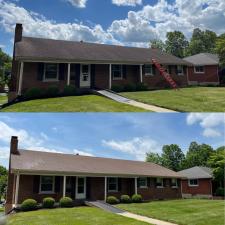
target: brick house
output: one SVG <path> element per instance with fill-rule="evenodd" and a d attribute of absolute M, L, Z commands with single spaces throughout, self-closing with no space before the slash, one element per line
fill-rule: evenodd
<path fill-rule="evenodd" d="M 22 203 L 22 201 L 28 198 L 32 198 L 41 203 L 44 197 L 53 197 L 58 201 L 62 196 L 67 196 L 73 199 L 75 204 L 78 204 L 85 200 L 105 200 L 107 196 L 112 195 L 119 198 L 122 194 L 132 195 L 136 193 L 142 195 L 144 200 L 159 199 L 172 199 L 181 198 L 180 175 L 175 172 L 153 163 L 105 158 L 92 157 L 67 154 L 51 153 L 18 149 L 18 141 L 17 137 L 11 137 L 9 170 L 6 206 L 6 212 Z"/>
<path fill-rule="evenodd" d="M 199 54 L 184 58 L 184 60 L 192 64 L 193 66 L 188 67 L 188 84 L 191 85 L 217 85 L 220 83 L 219 74 L 219 59 L 217 55 L 215 54 L 205 53 L 201 53 Z"/>
<path fill-rule="evenodd" d="M 186 177 L 187 178 L 183 178 L 181 182 L 182 192 L 183 197 L 188 196 L 186 197 L 193 196 L 205 196 L 212 197 L 213 193 L 213 177 L 211 169 L 206 167 L 199 167 L 197 166 L 178 172 L 182 177 Z"/>
<path fill-rule="evenodd" d="M 22 24 L 17 24 L 15 31 L 15 38 L 13 59 L 12 74 L 10 89 L 9 100 L 13 99 L 20 95 L 24 94 L 31 87 L 46 88 L 52 85 L 57 85 L 62 91 L 66 85 L 73 85 L 80 88 L 110 89 L 114 85 L 145 83 L 150 88 L 155 89 L 170 86 L 152 63 L 153 58 L 165 67 L 175 82 L 180 86 L 187 86 L 187 67 L 190 63 L 174 56 L 161 51 L 159 49 L 141 48 L 128 47 L 80 42 L 44 39 L 42 38 L 24 37 Z"/>

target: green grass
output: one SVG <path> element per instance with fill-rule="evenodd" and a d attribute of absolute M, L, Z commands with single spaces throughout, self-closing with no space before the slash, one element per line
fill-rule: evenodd
<path fill-rule="evenodd" d="M 156 201 L 148 203 L 136 204 L 124 204 L 118 205 L 119 208 L 141 215 L 168 221 L 182 225 L 224 225 L 224 212 L 225 206 L 224 201 L 220 200 L 201 200 L 185 199 L 183 200 L 161 201 Z"/>
<path fill-rule="evenodd" d="M 225 112 L 225 100 L 224 102 L 225 94 L 225 88 L 219 87 L 191 87 L 189 88 L 185 88 L 178 90 L 180 91 L 170 90 L 144 91 L 145 92 L 132 92 L 120 93 L 124 96 L 147 104 L 151 104 L 171 109 L 178 111 L 191 112 Z"/>
<path fill-rule="evenodd" d="M 7 96 L 0 96 L 0 105 L 6 103 L 8 99 L 7 100 Z"/>
<path fill-rule="evenodd" d="M 121 103 L 116 102 L 107 98 L 94 95 L 87 95 L 85 96 L 76 96 L 68 97 L 54 98 L 34 100 L 23 102 L 17 103 L 3 109 L 2 112 L 144 112 L 144 110 L 140 108 L 134 107 Z"/>
<path fill-rule="evenodd" d="M 114 214 L 106 212 L 102 210 L 96 208 L 82 207 L 78 207 L 70 209 L 62 209 L 42 210 L 30 212 L 16 214 L 9 216 L 8 221 L 8 225 L 147 225 L 146 223 L 127 218 Z"/>

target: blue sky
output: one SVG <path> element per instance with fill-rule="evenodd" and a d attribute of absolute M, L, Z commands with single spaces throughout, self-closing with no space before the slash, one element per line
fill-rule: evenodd
<path fill-rule="evenodd" d="M 137 160 L 144 160 L 146 152 L 150 151 L 160 153 L 163 145 L 175 143 L 179 145 L 185 153 L 191 141 L 196 141 L 200 143 L 206 143 L 211 145 L 215 148 L 224 145 L 224 125 L 225 121 L 224 114 L 203 114 L 199 113 L 183 114 L 177 114 L 125 113 L 102 113 L 50 114 L 30 114 L 15 114 L 5 113 L 0 115 L 0 164 L 8 167 L 8 159 L 10 139 L 13 134 L 19 136 L 19 147 L 25 149 L 30 149 L 39 151 L 62 152 L 85 155 Z"/>
<path fill-rule="evenodd" d="M 164 40 L 168 31 L 181 30 L 189 39 L 193 29 L 197 27 L 214 30 L 218 34 L 225 33 L 225 25 L 225 2 L 220 0 L 124 0 L 40 0 L 36 1 L 26 0 L 0 0 L 0 47 L 8 53 L 12 54 L 13 33 L 16 22 L 24 24 L 24 35 L 30 36 L 79 41 L 82 40 L 92 42 L 148 47 L 150 39 L 158 38 Z"/>

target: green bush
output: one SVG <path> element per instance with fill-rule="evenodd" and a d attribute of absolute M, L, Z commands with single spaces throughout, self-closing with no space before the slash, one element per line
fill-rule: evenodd
<path fill-rule="evenodd" d="M 37 88 L 33 87 L 35 88 L 28 89 L 25 93 L 24 97 L 26 98 L 24 99 L 36 99 L 42 97 L 43 93 L 41 89 Z"/>
<path fill-rule="evenodd" d="M 67 197 L 64 197 L 60 199 L 60 207 L 67 208 L 73 207 L 73 200 L 71 198 Z"/>
<path fill-rule="evenodd" d="M 134 194 L 132 197 L 132 202 L 137 203 L 141 203 L 142 201 L 142 196 L 138 194 Z"/>
<path fill-rule="evenodd" d="M 71 96 L 76 95 L 77 91 L 75 86 L 71 85 L 67 85 L 64 89 L 63 94 L 66 96 Z"/>
<path fill-rule="evenodd" d="M 225 196 L 225 189 L 221 187 L 220 187 L 218 188 L 217 188 L 216 192 L 216 196 Z"/>
<path fill-rule="evenodd" d="M 112 205 L 120 203 L 119 202 L 119 201 L 116 197 L 112 196 L 108 196 L 106 201 L 107 203 Z"/>
<path fill-rule="evenodd" d="M 148 90 L 148 86 L 146 84 L 142 83 L 138 83 L 136 87 L 136 91 L 147 91 Z"/>
<path fill-rule="evenodd" d="M 53 208 L 55 204 L 55 202 L 54 198 L 48 197 L 46 198 L 44 198 L 43 201 L 43 208 Z"/>
<path fill-rule="evenodd" d="M 126 195 L 122 195 L 120 198 L 120 202 L 123 203 L 131 203 L 131 199 L 130 196 Z"/>
<path fill-rule="evenodd" d="M 21 206 L 21 210 L 24 211 L 29 211 L 36 210 L 37 208 L 37 201 L 36 201 L 33 199 L 26 199 L 26 200 L 22 202 Z"/>
<path fill-rule="evenodd" d="M 56 86 L 50 86 L 46 91 L 45 95 L 47 96 L 45 97 L 55 97 L 59 96 L 59 92 L 60 92 L 58 87 Z"/>
<path fill-rule="evenodd" d="M 111 90 L 115 92 L 122 92 L 124 89 L 122 85 L 112 85 Z"/>
<path fill-rule="evenodd" d="M 124 90 L 122 91 L 127 92 L 132 92 L 136 91 L 136 86 L 133 84 L 127 84 L 125 85 L 124 86 Z"/>

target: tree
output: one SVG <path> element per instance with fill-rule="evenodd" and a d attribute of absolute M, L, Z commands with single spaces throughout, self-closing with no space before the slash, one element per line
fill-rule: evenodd
<path fill-rule="evenodd" d="M 6 168 L 0 165 L 0 201 L 2 197 L 5 198 L 7 184 L 7 180 L 8 172 Z"/>
<path fill-rule="evenodd" d="M 216 46 L 215 50 L 216 52 L 219 56 L 220 61 L 220 65 L 223 67 L 225 67 L 225 33 L 223 34 L 218 38 L 216 42 Z"/>
<path fill-rule="evenodd" d="M 161 157 L 158 153 L 148 152 L 150 153 L 146 153 L 146 162 L 150 162 L 155 163 L 159 165 L 163 164 L 162 163 L 162 158 Z"/>
<path fill-rule="evenodd" d="M 153 48 L 160 49 L 162 51 L 166 51 L 166 47 L 164 42 L 162 40 L 154 39 L 150 41 L 150 47 Z"/>
<path fill-rule="evenodd" d="M 1 48 L 0 49 L 0 85 L 4 85 L 8 83 L 8 79 L 9 79 L 8 75 L 10 74 L 11 70 L 11 68 L 12 60 L 10 56 L 3 52 Z"/>
<path fill-rule="evenodd" d="M 185 158 L 185 156 L 182 151 L 180 147 L 179 146 L 175 144 L 170 144 L 172 145 L 164 145 L 162 151 L 162 165 L 166 167 L 175 171 L 178 171 L 182 169 L 182 165 Z"/>
<path fill-rule="evenodd" d="M 185 55 L 186 50 L 189 44 L 186 38 L 182 32 L 178 31 L 173 31 L 175 32 L 169 32 L 167 33 L 166 48 L 166 52 L 167 52 L 181 58 L 183 58 Z"/>

